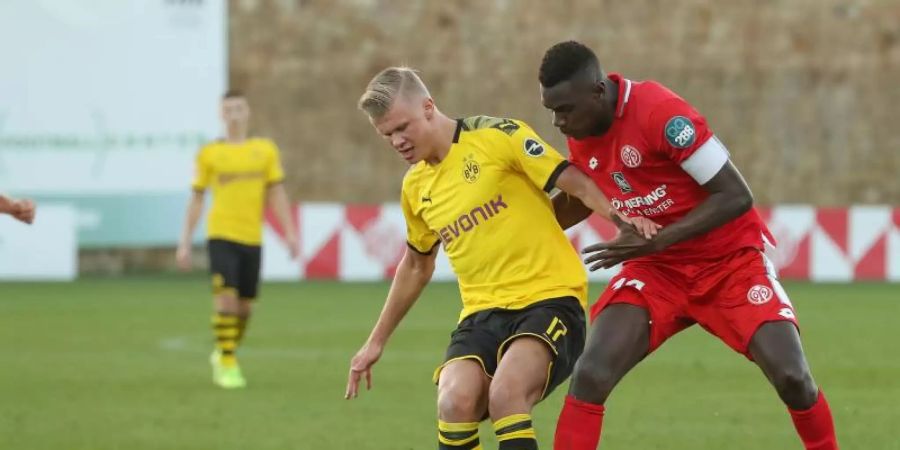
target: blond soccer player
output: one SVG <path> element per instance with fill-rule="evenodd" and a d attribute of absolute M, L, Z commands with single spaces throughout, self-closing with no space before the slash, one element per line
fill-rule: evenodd
<path fill-rule="evenodd" d="M 214 306 L 212 324 L 215 337 L 215 348 L 210 358 L 214 383 L 224 388 L 242 388 L 246 383 L 235 354 L 243 337 L 252 312 L 252 304 L 257 297 L 260 272 L 263 217 L 266 203 L 272 208 L 285 233 L 286 243 L 292 257 L 297 258 L 298 243 L 293 224 L 290 218 L 288 198 L 282 183 L 284 176 L 278 149 L 272 141 L 264 138 L 248 137 L 249 105 L 244 95 L 237 91 L 229 91 L 222 97 L 221 111 L 226 133 L 224 138 L 208 143 L 197 154 L 192 196 L 188 206 L 186 219 L 176 255 L 178 265 L 185 271 L 191 267 L 192 235 L 203 209 L 205 191 L 209 188 L 213 194 L 212 205 L 207 218 L 207 242 Z"/>
<path fill-rule="evenodd" d="M 480 449 L 478 424 L 489 417 L 502 450 L 525 450 L 538 448 L 530 416 L 533 406 L 567 378 L 584 346 L 586 275 L 580 259 L 557 222 L 547 193 L 555 187 L 573 196 L 607 219 L 611 206 L 593 182 L 544 141 L 526 124 L 517 120 L 478 116 L 453 120 L 438 110 L 424 83 L 412 69 L 393 67 L 376 74 L 359 101 L 359 107 L 368 115 L 374 128 L 410 166 L 402 185 L 401 203 L 407 226 L 408 247 L 400 263 L 382 311 L 367 341 L 352 359 L 345 397 L 356 398 L 362 378 L 371 388 L 372 366 L 378 361 L 391 335 L 431 278 L 439 246 L 444 248 L 457 276 L 462 303 L 458 326 L 451 336 L 443 363 L 435 370 L 434 379 L 438 387 L 438 440 L 440 449 Z M 634 225 L 654 234 L 655 224 L 641 222 Z"/>

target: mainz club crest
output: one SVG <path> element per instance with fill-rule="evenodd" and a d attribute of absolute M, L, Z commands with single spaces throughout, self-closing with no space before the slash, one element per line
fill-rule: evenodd
<path fill-rule="evenodd" d="M 638 150 L 634 147 L 629 145 L 624 145 L 621 150 L 621 158 L 624 165 L 630 168 L 636 168 L 640 165 L 642 160 L 641 155 Z"/>
<path fill-rule="evenodd" d="M 755 285 L 748 291 L 747 296 L 748 301 L 752 304 L 757 305 L 761 305 L 767 303 L 773 296 L 773 291 L 768 287 L 764 285 Z"/>

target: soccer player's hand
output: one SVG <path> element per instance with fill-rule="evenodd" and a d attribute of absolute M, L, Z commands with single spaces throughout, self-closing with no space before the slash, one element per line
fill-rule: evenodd
<path fill-rule="evenodd" d="M 613 209 L 610 216 L 617 227 L 621 230 L 624 228 L 632 228 L 640 235 L 649 240 L 653 238 L 662 227 L 662 226 L 648 218 L 642 216 L 630 217 L 624 216 Z"/>
<path fill-rule="evenodd" d="M 657 252 L 663 249 L 663 245 L 657 240 L 647 238 L 639 234 L 633 227 L 619 225 L 620 233 L 616 238 L 608 242 L 595 244 L 584 248 L 581 253 L 589 255 L 584 259 L 585 264 L 590 264 L 589 271 L 595 271 L 602 268 L 610 268 L 627 260 Z M 622 221 L 613 216 L 614 222 Z"/>
<path fill-rule="evenodd" d="M 367 390 L 371 389 L 372 385 L 371 376 L 371 368 L 378 360 L 382 353 L 382 348 L 368 343 L 363 346 L 351 360 L 349 375 L 345 395 L 345 399 L 352 399 L 357 397 L 359 392 L 359 385 L 363 377 L 365 377 Z"/>
<path fill-rule="evenodd" d="M 182 271 L 186 271 L 190 270 L 192 257 L 190 245 L 180 244 L 176 251 L 176 261 L 178 266 Z"/>
<path fill-rule="evenodd" d="M 27 224 L 33 223 L 36 211 L 36 207 L 33 201 L 29 200 L 18 200 L 12 202 L 10 214 L 15 218 L 20 221 Z"/>
<path fill-rule="evenodd" d="M 299 240 L 295 237 L 290 238 L 286 239 L 286 244 L 288 248 L 290 256 L 292 260 L 298 260 L 300 253 Z"/>

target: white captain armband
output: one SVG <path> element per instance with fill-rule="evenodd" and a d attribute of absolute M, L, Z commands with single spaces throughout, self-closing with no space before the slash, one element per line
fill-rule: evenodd
<path fill-rule="evenodd" d="M 714 136 L 712 136 L 694 152 L 691 156 L 681 163 L 681 167 L 696 181 L 701 185 L 706 183 L 722 169 L 729 159 L 729 153 L 722 143 Z"/>

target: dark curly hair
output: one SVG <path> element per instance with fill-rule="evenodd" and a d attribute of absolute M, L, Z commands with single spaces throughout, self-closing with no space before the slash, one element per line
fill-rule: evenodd
<path fill-rule="evenodd" d="M 598 59 L 592 50 L 586 46 L 576 41 L 566 41 L 555 44 L 545 52 L 539 70 L 539 80 L 542 86 L 551 87 L 570 78 L 583 69 L 590 67 L 595 67 L 598 74 L 602 74 Z"/>

